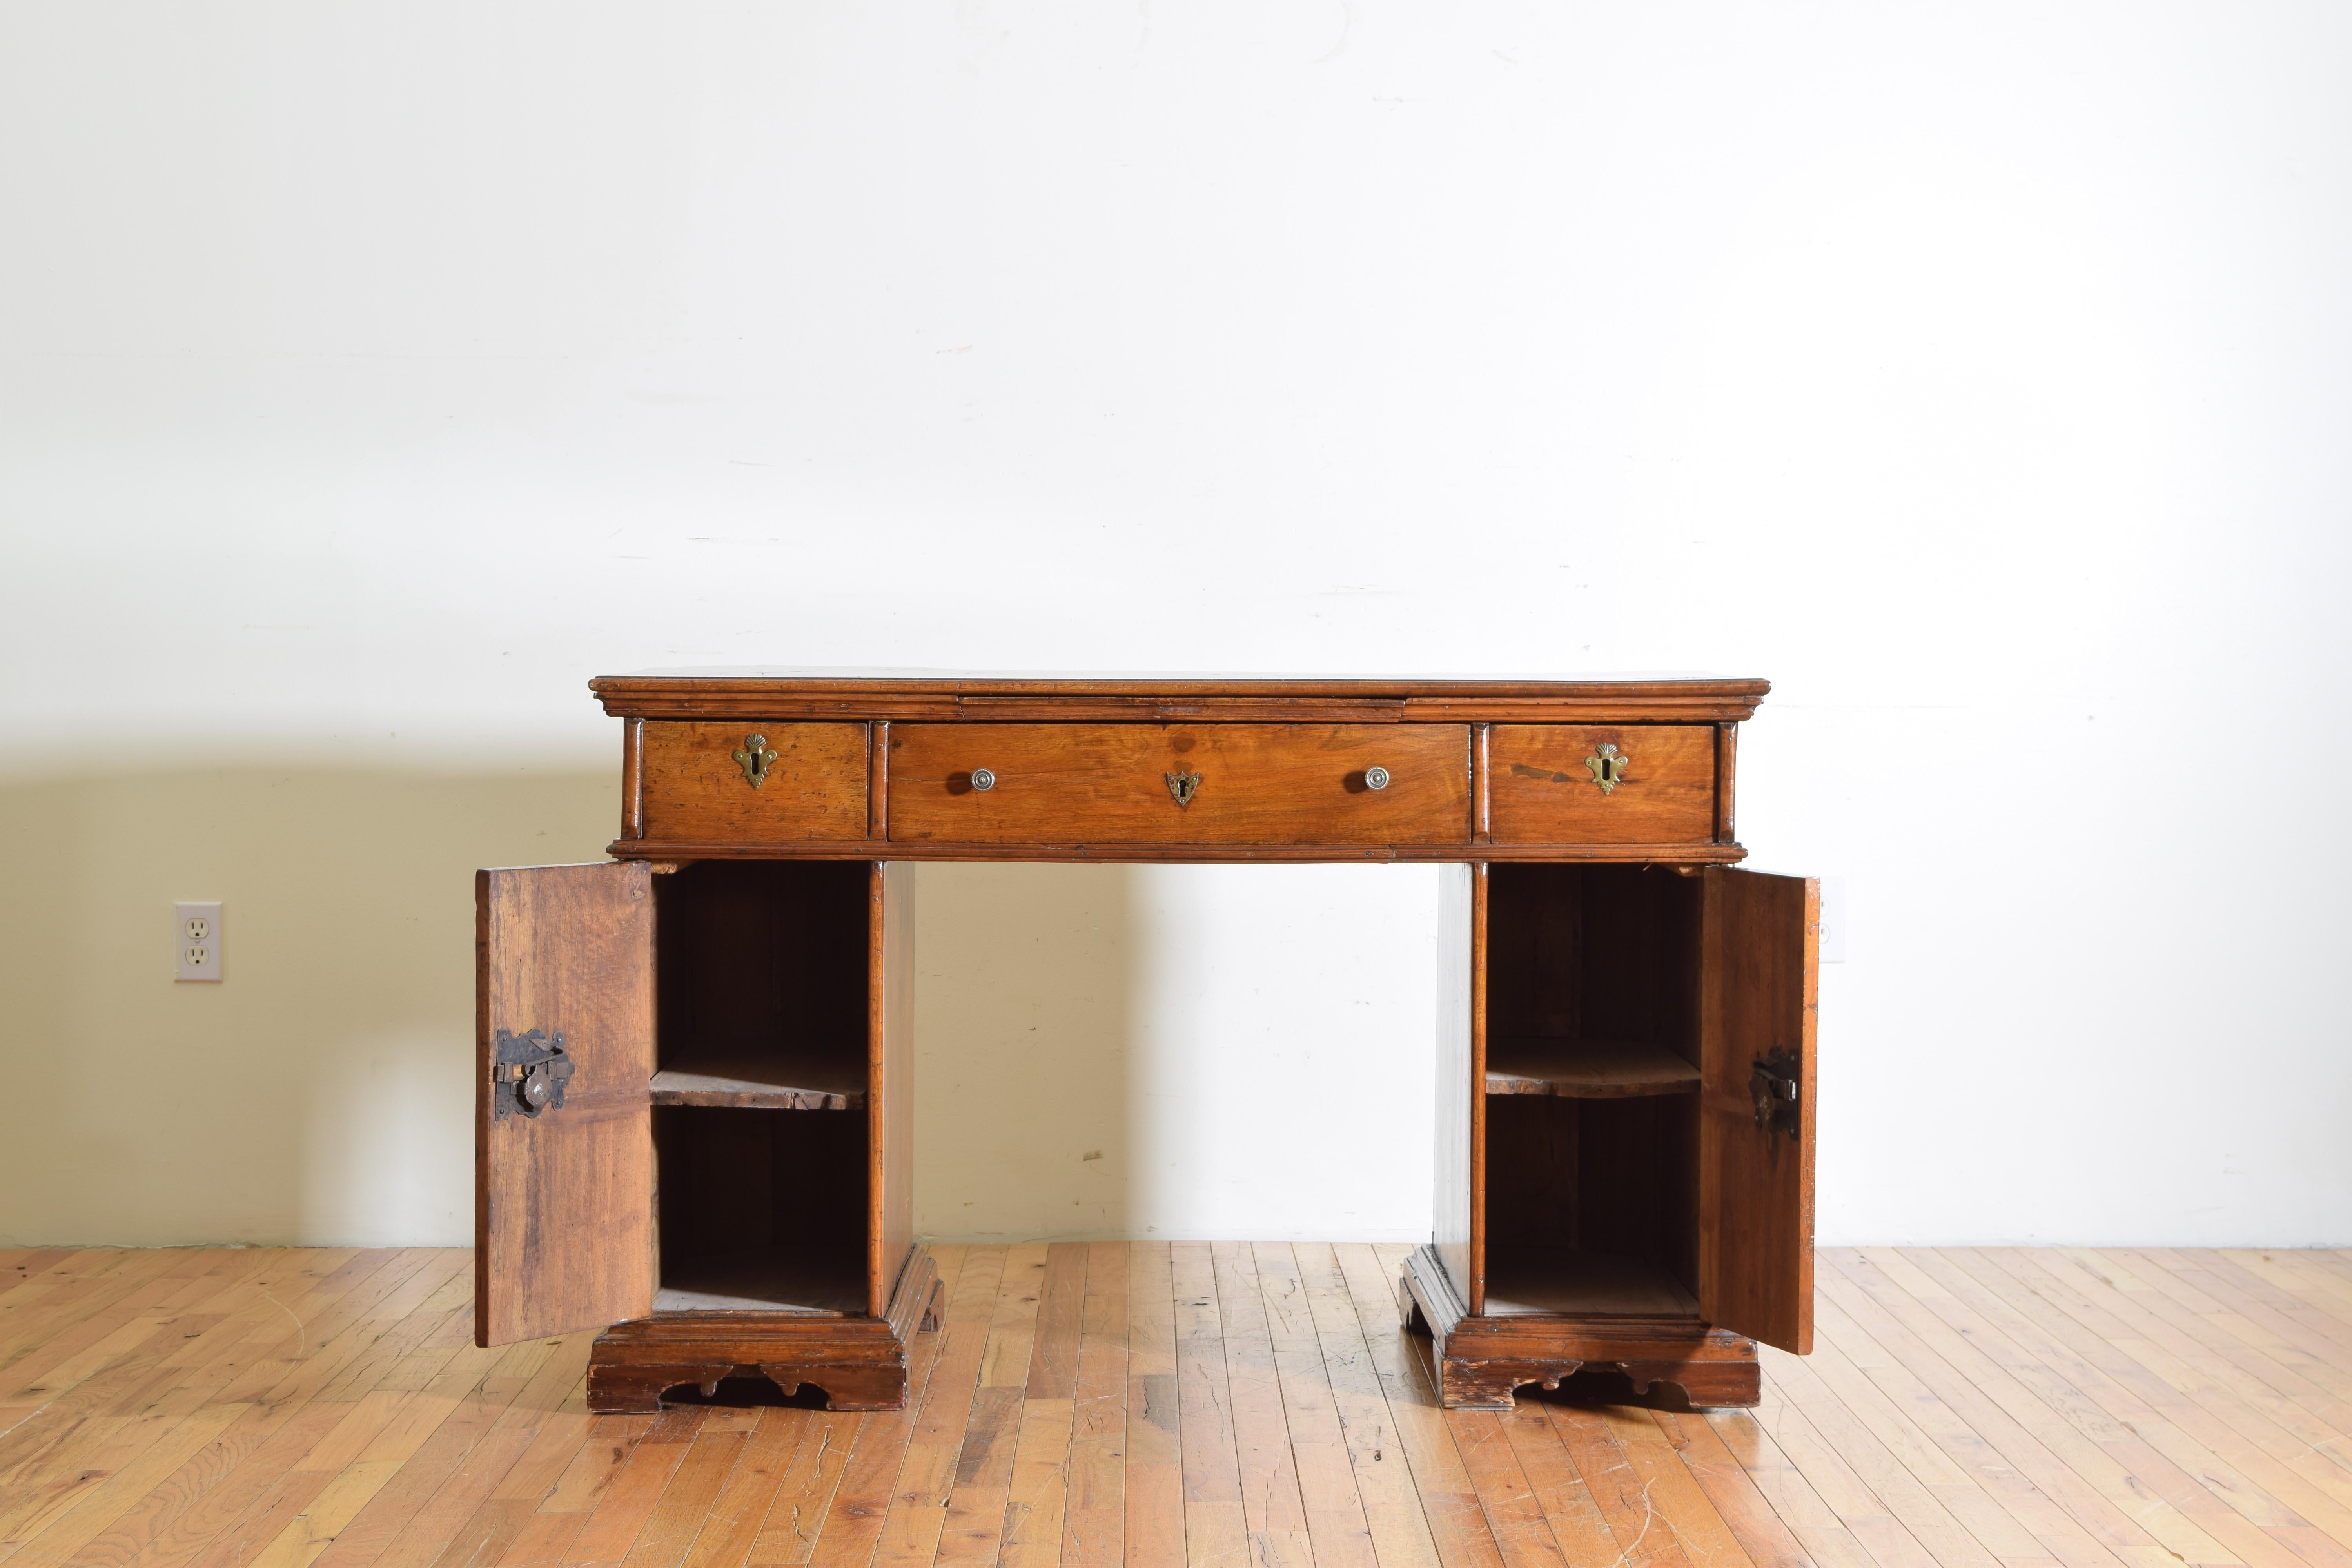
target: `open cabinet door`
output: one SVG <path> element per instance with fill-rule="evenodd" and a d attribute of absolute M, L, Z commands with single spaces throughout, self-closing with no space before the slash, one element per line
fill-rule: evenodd
<path fill-rule="evenodd" d="M 868 1111 L 869 1119 L 868 1315 L 887 1318 L 893 1294 L 913 1247 L 914 1123 L 913 1064 L 915 868 L 911 862 L 874 862 L 871 868 L 868 940 Z"/>
<path fill-rule="evenodd" d="M 650 1079 L 654 1069 L 653 904 L 649 867 L 638 861 L 486 870 L 477 872 L 477 1061 L 476 1342 L 484 1347 L 607 1325 L 650 1313 L 655 1284 Z"/>
<path fill-rule="evenodd" d="M 1809 1353 L 1811 1340 L 1816 1026 L 1819 895 L 1814 880 L 1717 868 L 1703 872 L 1699 1027 L 1702 1081 L 1697 1295 L 1701 1313 L 1711 1324 L 1795 1353 Z"/>
<path fill-rule="evenodd" d="M 1484 863 L 1441 865 L 1438 942 L 1433 1225 L 1433 1249 L 1456 1297 L 1471 1315 L 1483 1310 L 1485 976 L 1488 868 Z"/>

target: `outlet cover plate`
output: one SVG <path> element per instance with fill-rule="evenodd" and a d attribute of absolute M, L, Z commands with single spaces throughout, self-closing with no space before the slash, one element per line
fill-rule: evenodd
<path fill-rule="evenodd" d="M 222 979 L 222 904 L 218 901 L 181 901 L 174 904 L 174 934 L 176 955 L 175 981 L 218 982 Z"/>

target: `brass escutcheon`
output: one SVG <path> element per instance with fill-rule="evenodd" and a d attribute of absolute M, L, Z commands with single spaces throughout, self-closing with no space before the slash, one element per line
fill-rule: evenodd
<path fill-rule="evenodd" d="M 1595 754 L 1586 759 L 1585 764 L 1591 772 L 1594 782 L 1605 795 L 1612 793 L 1616 785 L 1625 779 L 1631 757 L 1621 752 L 1614 743 L 1603 743 L 1599 746 Z"/>
<path fill-rule="evenodd" d="M 1186 773 L 1170 772 L 1163 774 L 1171 795 L 1181 807 L 1188 806 L 1196 793 L 1202 779 L 1201 773 L 1197 771 Z"/>
<path fill-rule="evenodd" d="M 751 786 L 756 789 L 762 784 L 778 758 L 777 752 L 768 746 L 767 738 L 762 734 L 753 733 L 746 737 L 743 748 L 736 750 L 731 753 Z"/>

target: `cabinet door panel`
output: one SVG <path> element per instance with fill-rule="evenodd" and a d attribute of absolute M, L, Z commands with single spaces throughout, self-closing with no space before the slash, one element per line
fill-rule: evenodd
<path fill-rule="evenodd" d="M 1700 1210 L 1697 1290 L 1701 1313 L 1712 1323 L 1795 1353 L 1809 1352 L 1811 1335 L 1816 1021 L 1819 895 L 1814 880 L 1712 868 L 1704 873 L 1699 1018 L 1701 1058 Z"/>
<path fill-rule="evenodd" d="M 477 1062 L 476 1338 L 483 1346 L 604 1326 L 651 1311 L 654 1288 L 650 1079 L 654 1068 L 653 905 L 649 868 L 640 861 L 483 870 L 477 876 Z M 523 1038 L 535 1029 L 550 1046 L 559 1035 L 569 1068 L 560 1104 L 527 1105 L 511 1065 L 499 1065 L 499 1035 Z"/>
<path fill-rule="evenodd" d="M 908 862 L 876 862 L 872 868 L 870 883 L 868 1037 L 869 1041 L 869 1133 L 868 1312 L 886 1317 L 896 1283 L 912 1250 L 914 991 L 915 867 Z"/>
<path fill-rule="evenodd" d="M 1438 954 L 1433 1217 L 1433 1246 L 1455 1289 L 1474 1315 L 1484 1309 L 1485 1093 L 1486 966 L 1488 869 L 1483 863 L 1441 866 Z"/>

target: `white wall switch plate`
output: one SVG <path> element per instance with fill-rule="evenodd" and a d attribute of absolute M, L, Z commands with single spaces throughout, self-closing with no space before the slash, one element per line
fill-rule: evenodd
<path fill-rule="evenodd" d="M 180 902 L 174 904 L 174 927 L 177 953 L 175 981 L 219 982 L 222 978 L 222 903 L 215 902 Z"/>
<path fill-rule="evenodd" d="M 1848 907 L 1845 879 L 1842 877 L 1823 877 L 1819 879 L 1819 963 L 1843 963 L 1846 958 L 1846 938 L 1848 923 Z"/>

